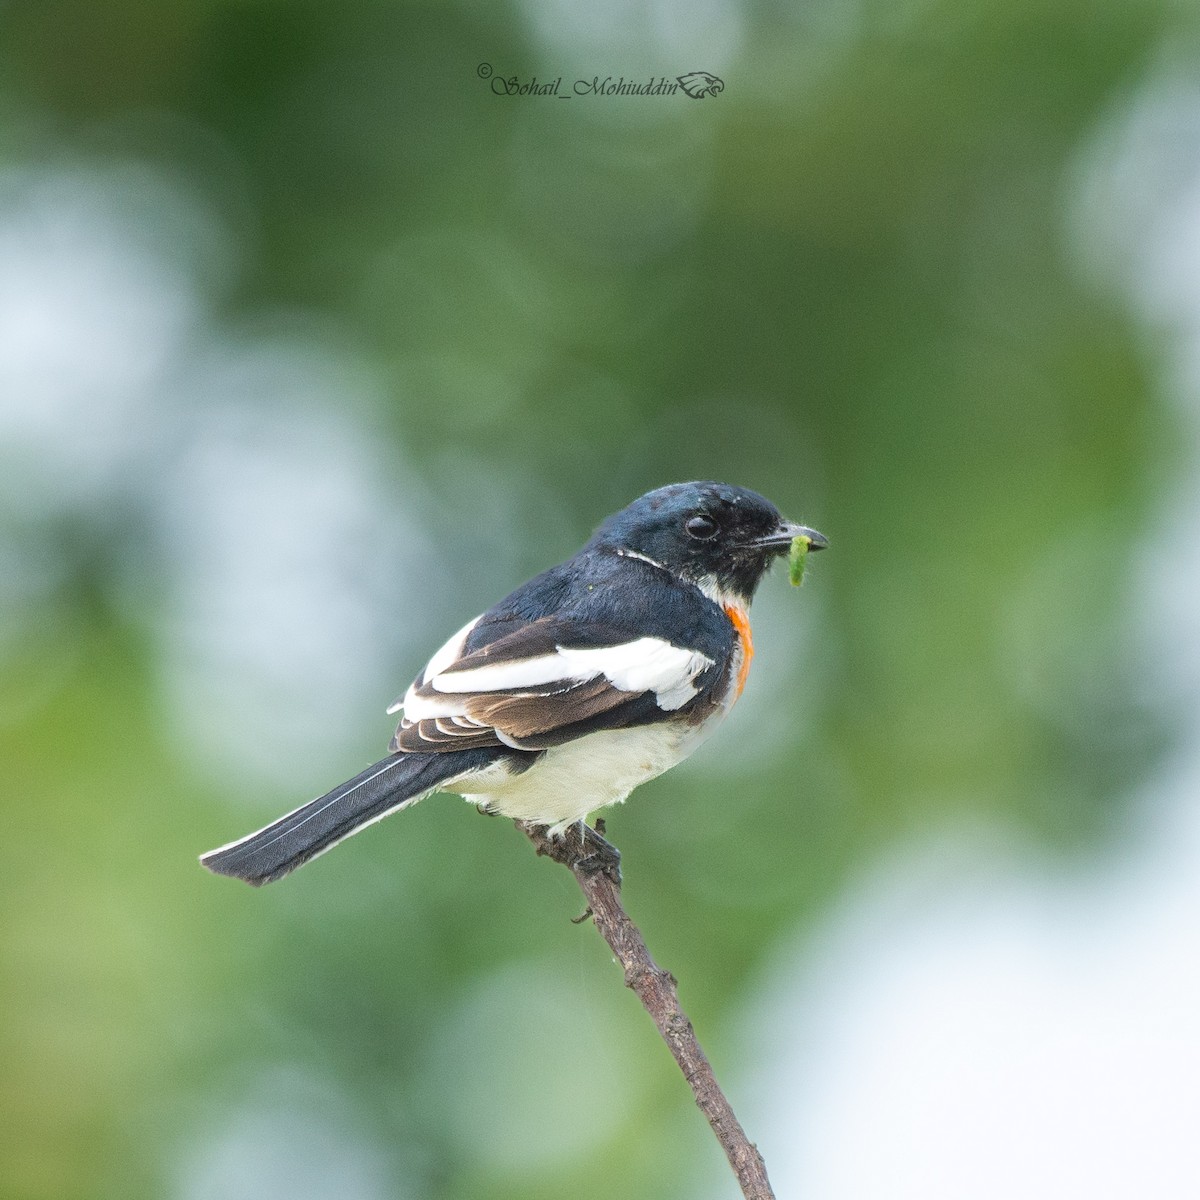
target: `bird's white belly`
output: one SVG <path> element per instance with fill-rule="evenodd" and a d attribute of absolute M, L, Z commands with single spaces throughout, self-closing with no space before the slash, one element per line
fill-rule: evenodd
<path fill-rule="evenodd" d="M 550 750 L 524 773 L 512 774 L 502 762 L 443 787 L 505 816 L 551 826 L 556 833 L 595 810 L 624 800 L 634 788 L 671 768 L 691 753 L 717 722 L 711 720 L 698 728 L 673 723 L 593 733 Z"/>

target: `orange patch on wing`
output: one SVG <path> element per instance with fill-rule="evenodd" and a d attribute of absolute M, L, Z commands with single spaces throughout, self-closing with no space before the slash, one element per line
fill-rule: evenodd
<path fill-rule="evenodd" d="M 725 605 L 724 610 L 735 628 L 742 647 L 743 653 L 737 676 L 735 698 L 740 696 L 745 685 L 754 653 L 751 629 L 747 610 L 741 606 Z"/>

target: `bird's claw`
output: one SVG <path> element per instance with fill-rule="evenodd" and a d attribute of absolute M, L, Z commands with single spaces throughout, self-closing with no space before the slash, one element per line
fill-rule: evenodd
<path fill-rule="evenodd" d="M 603 873 L 619 888 L 622 882 L 622 875 L 620 867 L 621 857 L 620 851 L 603 837 L 604 825 L 602 820 L 597 820 L 597 828 L 593 829 L 581 822 L 577 829 L 579 844 L 579 853 L 571 864 L 572 869 L 588 874 Z"/>

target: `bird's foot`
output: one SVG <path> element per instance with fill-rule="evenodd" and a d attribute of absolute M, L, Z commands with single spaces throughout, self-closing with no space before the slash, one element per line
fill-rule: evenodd
<path fill-rule="evenodd" d="M 622 882 L 620 851 L 603 836 L 605 829 L 604 819 L 599 818 L 594 829 L 582 821 L 572 828 L 578 840 L 578 850 L 569 866 L 586 874 L 603 873 L 619 888 Z"/>
<path fill-rule="evenodd" d="M 534 843 L 537 853 L 550 858 L 574 871 L 590 874 L 602 872 L 619 888 L 622 880 L 620 865 L 621 856 L 619 850 L 604 838 L 604 820 L 598 819 L 594 830 L 581 820 L 569 825 L 561 834 L 551 834 L 549 827 L 519 820 L 515 822 Z"/>

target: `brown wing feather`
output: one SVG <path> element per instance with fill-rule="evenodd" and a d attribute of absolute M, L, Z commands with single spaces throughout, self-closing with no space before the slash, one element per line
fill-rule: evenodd
<path fill-rule="evenodd" d="M 452 718 L 439 718 L 413 722 L 403 719 L 391 741 L 390 751 L 438 751 L 494 747 L 502 744 L 491 728 L 478 725 L 468 719 Z"/>
<path fill-rule="evenodd" d="M 607 679 L 601 676 L 567 688 L 551 692 L 508 694 L 480 694 L 470 697 L 468 704 L 470 716 L 497 728 L 512 738 L 520 740 L 564 726 L 577 724 L 623 704 L 637 694 L 616 689 Z"/>

